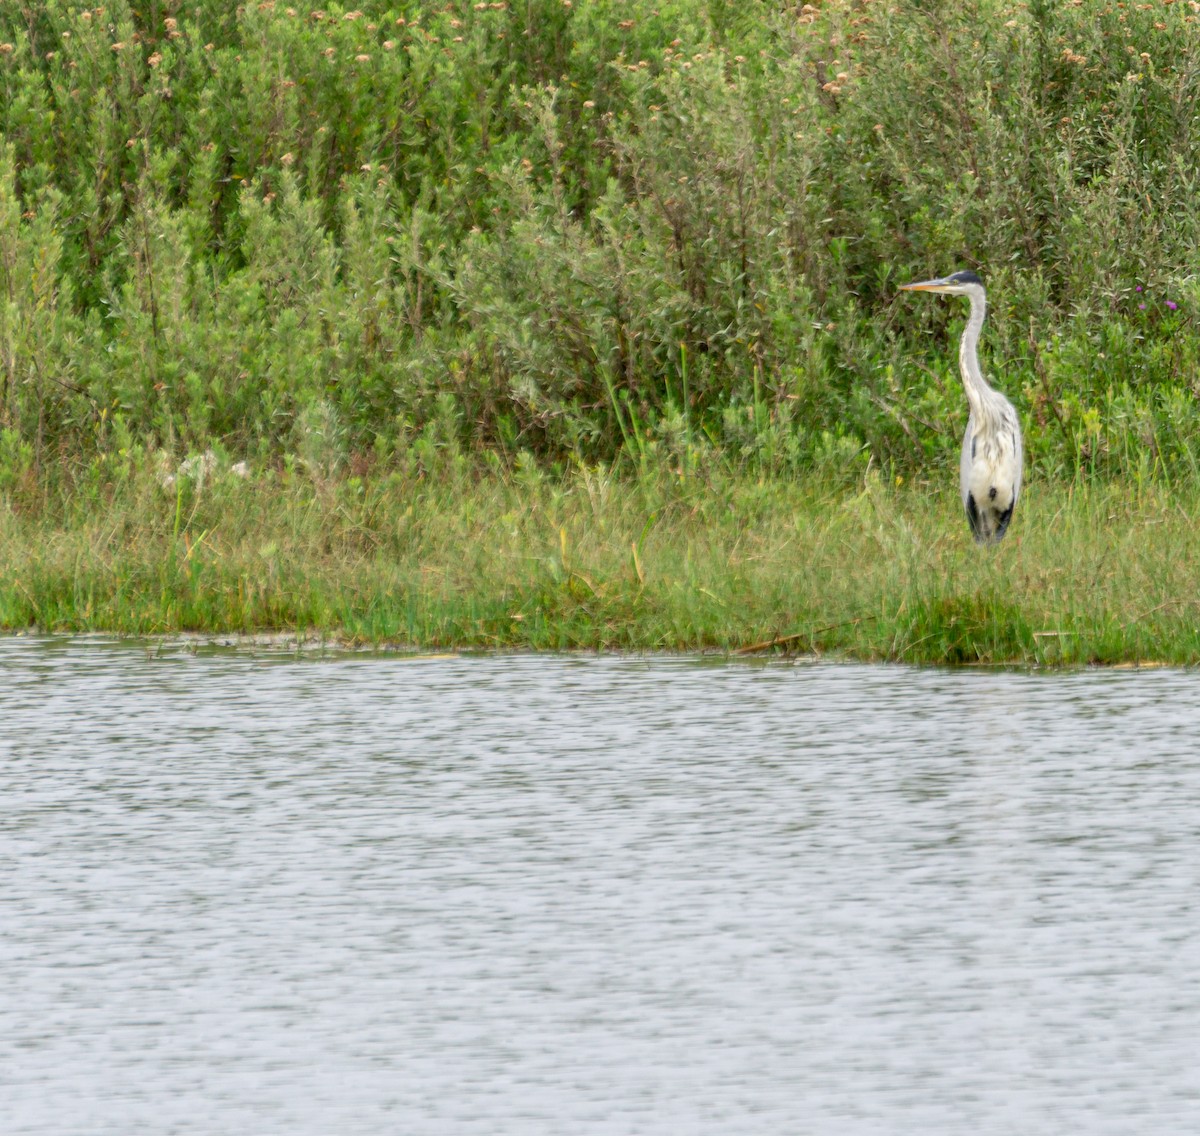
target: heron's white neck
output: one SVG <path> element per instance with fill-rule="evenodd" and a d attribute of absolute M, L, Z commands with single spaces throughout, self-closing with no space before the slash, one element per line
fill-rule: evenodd
<path fill-rule="evenodd" d="M 970 408 L 981 424 L 992 417 L 991 407 L 995 400 L 995 393 L 985 380 L 978 359 L 978 344 L 986 313 L 986 297 L 982 287 L 974 286 L 969 290 L 970 315 L 960 343 L 960 370 Z"/>

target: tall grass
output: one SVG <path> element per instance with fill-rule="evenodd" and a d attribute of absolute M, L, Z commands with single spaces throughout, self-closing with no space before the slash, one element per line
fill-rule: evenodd
<path fill-rule="evenodd" d="M 994 550 L 972 544 L 953 487 L 886 480 L 873 471 L 851 487 L 734 475 L 722 464 L 631 478 L 605 466 L 581 466 L 559 477 L 528 461 L 509 474 L 451 465 L 430 476 L 417 464 L 382 475 L 322 481 L 298 470 L 241 478 L 227 468 L 195 466 L 172 482 L 154 460 L 140 460 L 118 477 L 102 476 L 46 498 L 38 485 L 10 494 L 0 514 L 0 627 L 149 633 L 289 630 L 353 642 L 437 646 L 747 650 L 940 663 L 1074 664 L 1200 660 L 1200 567 L 1192 552 L 1197 515 L 1161 486 L 1031 484 L 1010 537 Z"/>

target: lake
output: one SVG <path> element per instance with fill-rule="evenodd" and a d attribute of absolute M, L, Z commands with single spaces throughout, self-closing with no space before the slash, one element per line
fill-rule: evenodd
<path fill-rule="evenodd" d="M 1166 670 L 1033 673 L 603 656 L 314 657 L 65 638 L 0 638 L 0 1114 L 5 1134 L 634 1134 L 1090 1134 L 1200 1131 L 1200 936 L 1200 672 Z"/>

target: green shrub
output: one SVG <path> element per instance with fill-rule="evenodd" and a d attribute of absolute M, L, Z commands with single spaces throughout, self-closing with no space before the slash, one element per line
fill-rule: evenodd
<path fill-rule="evenodd" d="M 991 289 L 984 364 L 1024 415 L 1031 461 L 1047 476 L 1173 478 L 1195 473 L 1198 202 L 1194 182 L 1197 15 L 1189 4 L 887 4 L 844 0 L 799 9 L 711 0 L 596 0 L 292 7 L 279 3 L 112 4 L 88 10 L 55 1 L 0 10 L 0 425 L 32 447 L 33 461 L 89 459 L 124 438 L 179 454 L 211 448 L 337 469 L 453 429 L 457 446 L 556 460 L 707 461 L 714 455 L 789 475 L 874 461 L 901 471 L 954 462 L 965 413 L 954 361 L 960 306 L 896 300 L 897 283 L 966 266 L 982 271 Z"/>

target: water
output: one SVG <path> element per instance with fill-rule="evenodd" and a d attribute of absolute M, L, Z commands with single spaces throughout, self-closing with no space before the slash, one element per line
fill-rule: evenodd
<path fill-rule="evenodd" d="M 1200 964 L 1196 905 L 1200 872 L 1200 673 L 1159 671 L 1035 675 L 850 666 L 768 666 L 612 658 L 290 659 L 147 649 L 97 641 L 0 639 L 0 1125 L 5 1133 L 587 1134 L 1142 1133 L 1200 1131 Z"/>

